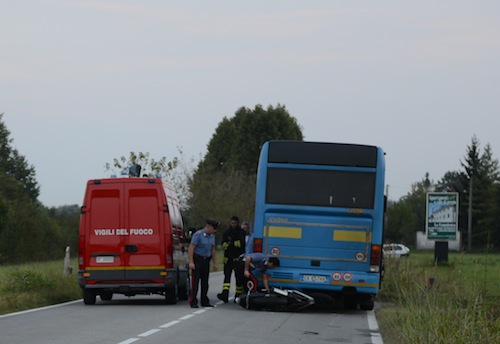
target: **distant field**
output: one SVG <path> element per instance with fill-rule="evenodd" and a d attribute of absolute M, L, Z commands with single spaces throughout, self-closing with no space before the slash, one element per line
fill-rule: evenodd
<path fill-rule="evenodd" d="M 386 259 L 386 272 L 381 292 L 378 297 L 376 312 L 383 339 L 386 344 L 399 343 L 500 343 L 500 254 L 470 254 L 450 253 L 448 262 L 438 265 L 434 264 L 434 252 L 412 252 L 408 259 Z"/>

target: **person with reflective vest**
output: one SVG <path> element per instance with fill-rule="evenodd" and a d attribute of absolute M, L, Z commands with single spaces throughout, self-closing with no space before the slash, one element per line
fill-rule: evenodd
<path fill-rule="evenodd" d="M 243 291 L 243 282 L 241 274 L 237 270 L 239 257 L 245 253 L 245 231 L 240 226 L 238 216 L 233 216 L 230 220 L 230 227 L 223 232 L 221 245 L 224 252 L 224 279 L 222 292 L 216 296 L 225 303 L 227 303 L 229 297 L 231 276 L 233 271 L 235 272 L 236 286 L 235 298 L 239 296 Z"/>

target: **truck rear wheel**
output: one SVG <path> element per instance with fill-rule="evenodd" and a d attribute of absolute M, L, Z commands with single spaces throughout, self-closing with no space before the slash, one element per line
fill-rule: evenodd
<path fill-rule="evenodd" d="M 83 292 L 83 296 L 84 304 L 89 305 L 94 305 L 96 302 L 96 295 L 94 291 L 86 289 L 84 289 Z"/>
<path fill-rule="evenodd" d="M 184 280 L 180 283 L 178 291 L 178 296 L 179 300 L 187 300 L 189 299 L 190 291 L 190 281 L 189 274 L 186 274 L 186 276 Z"/>
<path fill-rule="evenodd" d="M 166 304 L 176 304 L 178 299 L 177 290 L 177 286 L 176 284 L 173 286 L 165 289 L 165 300 Z"/>

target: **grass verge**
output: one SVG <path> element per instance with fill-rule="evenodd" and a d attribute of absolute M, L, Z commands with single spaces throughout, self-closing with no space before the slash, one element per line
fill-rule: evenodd
<path fill-rule="evenodd" d="M 386 259 L 386 271 L 381 291 L 378 297 L 378 306 L 376 313 L 384 343 L 388 344 L 399 343 L 500 343 L 500 260 L 500 255 L 488 254 L 489 255 L 449 253 L 448 263 L 435 265 L 433 252 L 413 253 L 409 259 Z"/>
<path fill-rule="evenodd" d="M 63 270 L 64 264 L 62 258 L 60 261 L 4 266 L 0 267 L 0 314 L 5 314 L 69 301 L 81 298 L 82 294 L 81 290 L 77 282 L 76 273 L 69 277 L 63 277 Z M 72 261 L 71 264 L 76 267 L 76 261 Z"/>

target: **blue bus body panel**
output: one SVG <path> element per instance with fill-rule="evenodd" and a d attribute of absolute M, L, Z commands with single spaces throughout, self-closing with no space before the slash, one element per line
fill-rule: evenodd
<path fill-rule="evenodd" d="M 257 175 L 254 233 L 254 238 L 262 241 L 262 252 L 269 256 L 277 256 L 280 260 L 280 267 L 268 271 L 270 285 L 293 289 L 327 291 L 342 291 L 346 288 L 355 288 L 355 292 L 376 295 L 380 286 L 380 271 L 369 271 L 373 244 L 381 248 L 382 242 L 384 207 L 385 162 L 383 150 L 378 146 L 368 150 L 361 148 L 362 152 L 370 151 L 377 156 L 367 164 L 360 166 L 356 165 L 348 154 L 343 154 L 337 164 L 335 155 L 326 155 L 319 151 L 310 158 L 320 163 L 312 164 L 306 163 L 308 159 L 294 153 L 284 153 L 283 157 L 279 154 L 286 149 L 286 143 L 280 143 L 280 151 L 270 152 L 270 142 L 266 142 L 262 147 Z M 268 203 L 266 199 L 268 183 L 268 173 L 270 169 L 290 169 L 312 171 L 339 171 L 347 173 L 373 173 L 375 177 L 370 187 L 373 194 L 373 206 L 347 208 L 339 206 L 310 204 L 298 204 L 296 195 L 291 194 L 293 201 L 281 203 L 275 199 Z M 348 151 L 352 145 L 354 157 L 359 151 L 356 145 L 332 144 Z M 273 181 L 277 182 L 284 194 L 288 191 L 286 183 L 274 177 Z M 293 142 L 289 144 L 300 151 L 301 145 Z M 298 189 L 307 197 L 307 188 Z M 304 143 L 304 146 L 311 147 L 311 143 Z"/>
<path fill-rule="evenodd" d="M 354 286 L 367 293 L 376 293 L 378 289 L 379 279 L 378 273 L 370 273 L 369 261 L 372 238 L 372 220 L 368 218 L 358 218 L 322 216 L 290 215 L 268 213 L 265 217 L 265 222 L 263 230 L 263 254 L 279 257 L 281 264 L 279 268 L 272 270 L 268 270 L 271 284 L 297 289 L 319 289 L 335 291 L 340 290 L 347 286 Z"/>

